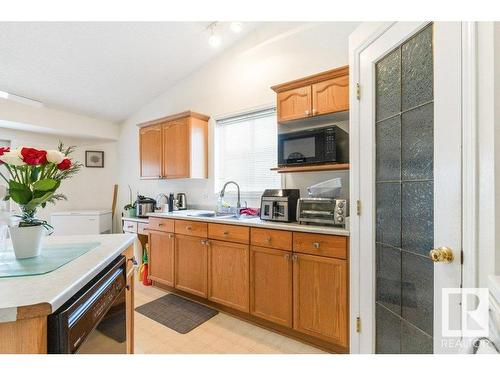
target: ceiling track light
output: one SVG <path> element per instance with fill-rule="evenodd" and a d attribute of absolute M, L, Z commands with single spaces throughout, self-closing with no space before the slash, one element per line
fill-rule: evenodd
<path fill-rule="evenodd" d="M 209 30 L 210 35 L 208 39 L 208 43 L 213 47 L 215 48 L 219 47 L 222 41 L 221 37 L 216 33 L 216 29 L 218 24 L 217 22 L 214 22 L 209 25 L 207 29 Z"/>
<path fill-rule="evenodd" d="M 240 33 L 242 30 L 243 26 L 242 22 L 232 22 L 231 21 L 230 28 L 234 33 Z"/>

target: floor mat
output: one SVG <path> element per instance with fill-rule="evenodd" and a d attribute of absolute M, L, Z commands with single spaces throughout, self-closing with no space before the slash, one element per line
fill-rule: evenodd
<path fill-rule="evenodd" d="M 219 313 L 218 311 L 197 303 L 178 296 L 174 294 L 168 294 L 160 298 L 136 308 L 136 311 L 161 324 L 182 334 L 186 334 Z"/>

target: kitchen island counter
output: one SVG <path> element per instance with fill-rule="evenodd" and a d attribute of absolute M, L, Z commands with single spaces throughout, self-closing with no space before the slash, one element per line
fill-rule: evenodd
<path fill-rule="evenodd" d="M 98 246 L 75 259 L 49 273 L 39 275 L 15 277 L 8 277 L 0 278 L 0 323 L 9 322 L 48 315 L 54 312 L 111 262 L 133 244 L 136 236 L 131 234 L 109 234 L 107 235 L 95 235 L 47 237 L 44 243 L 49 244 L 69 244 L 91 242 L 98 242 Z"/>

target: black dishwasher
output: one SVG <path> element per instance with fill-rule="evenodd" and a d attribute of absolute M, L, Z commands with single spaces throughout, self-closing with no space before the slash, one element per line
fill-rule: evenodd
<path fill-rule="evenodd" d="M 125 257 L 120 256 L 109 265 L 55 312 L 48 317 L 48 353 L 78 354 L 117 354 L 126 353 L 126 306 L 125 302 L 126 276 L 126 266 Z"/>

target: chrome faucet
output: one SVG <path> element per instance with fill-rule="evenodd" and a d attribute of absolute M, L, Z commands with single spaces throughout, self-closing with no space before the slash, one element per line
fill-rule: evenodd
<path fill-rule="evenodd" d="M 240 188 L 238 184 L 235 182 L 233 181 L 229 181 L 225 183 L 220 193 L 220 195 L 221 201 L 224 196 L 226 187 L 230 184 L 234 184 L 237 188 L 237 199 L 236 216 L 239 217 L 240 215 L 241 204 L 240 197 Z"/>

